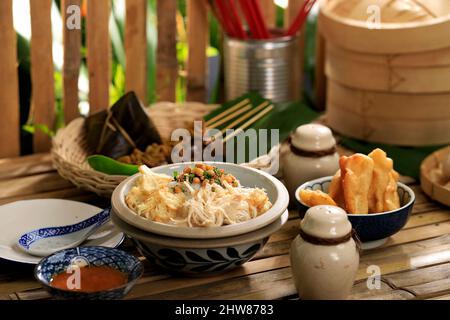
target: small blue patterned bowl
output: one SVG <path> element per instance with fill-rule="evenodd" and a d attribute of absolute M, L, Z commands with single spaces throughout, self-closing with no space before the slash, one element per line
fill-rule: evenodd
<path fill-rule="evenodd" d="M 415 199 L 415 195 L 411 188 L 401 183 L 398 183 L 398 192 L 401 206 L 399 209 L 386 212 L 371 214 L 349 214 L 348 217 L 363 244 L 363 248 L 367 249 L 377 247 L 385 243 L 390 236 L 396 233 L 405 226 L 407 222 L 413 207 Z M 307 182 L 298 187 L 295 193 L 295 197 L 299 207 L 300 218 L 302 218 L 309 207 L 302 202 L 299 197 L 299 192 L 304 189 L 315 190 L 320 190 L 327 193 L 332 179 L 331 176 L 317 179 Z"/>
<path fill-rule="evenodd" d="M 129 292 L 143 273 L 144 268 L 141 262 L 135 257 L 123 251 L 116 249 L 104 247 L 78 247 L 63 250 L 55 253 L 41 260 L 35 269 L 34 273 L 37 280 L 57 299 L 97 300 L 100 299 L 104 300 L 121 299 Z M 100 266 L 106 266 L 114 268 L 128 275 L 128 282 L 122 286 L 108 290 L 96 292 L 85 292 L 65 290 L 53 287 L 50 284 L 52 277 L 67 270 L 68 267 L 74 264 L 81 265 Z"/>

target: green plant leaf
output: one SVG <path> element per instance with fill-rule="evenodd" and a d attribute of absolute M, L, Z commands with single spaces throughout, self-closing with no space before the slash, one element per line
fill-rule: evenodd
<path fill-rule="evenodd" d="M 125 73 L 124 69 L 120 64 L 114 63 L 113 66 L 113 80 L 110 86 L 110 99 L 112 103 L 114 103 L 122 97 L 125 93 Z"/>
<path fill-rule="evenodd" d="M 22 126 L 22 129 L 26 132 L 33 134 L 38 130 L 47 135 L 51 137 L 52 137 L 56 134 L 50 129 L 49 129 L 47 125 L 43 124 L 26 124 Z"/>
<path fill-rule="evenodd" d="M 124 68 L 126 63 L 124 44 L 124 36 L 123 32 L 124 28 L 124 21 L 125 12 L 119 12 L 119 8 L 117 4 L 113 0 L 111 14 L 109 22 L 109 29 L 113 55 L 115 62 L 121 64 Z"/>

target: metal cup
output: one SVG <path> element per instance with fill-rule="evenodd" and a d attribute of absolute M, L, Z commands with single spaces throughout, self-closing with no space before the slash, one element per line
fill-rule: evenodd
<path fill-rule="evenodd" d="M 227 100 L 231 100 L 251 91 L 257 91 L 265 98 L 277 102 L 286 102 L 299 100 L 301 96 L 301 75 L 300 71 L 301 55 L 299 51 L 299 37 L 282 37 L 265 40 L 243 40 L 229 37 L 225 37 L 224 44 L 225 91 Z"/>

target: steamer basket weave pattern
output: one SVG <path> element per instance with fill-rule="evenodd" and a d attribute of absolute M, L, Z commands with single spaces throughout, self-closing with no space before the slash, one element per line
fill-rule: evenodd
<path fill-rule="evenodd" d="M 64 128 L 59 130 L 52 142 L 52 157 L 54 165 L 62 177 L 70 181 L 78 187 L 91 191 L 101 196 L 110 197 L 113 191 L 118 184 L 126 178 L 126 176 L 118 176 L 108 175 L 94 170 L 88 165 L 86 158 L 94 152 L 87 148 L 84 126 L 84 118 L 77 118 L 70 123 Z M 195 120 L 201 120 L 203 116 L 215 108 L 215 105 L 207 105 L 199 103 L 192 103 L 176 104 L 165 102 L 154 104 L 151 108 L 148 108 L 147 112 L 165 140 L 169 138 L 173 129 L 186 127 L 187 124 Z"/>

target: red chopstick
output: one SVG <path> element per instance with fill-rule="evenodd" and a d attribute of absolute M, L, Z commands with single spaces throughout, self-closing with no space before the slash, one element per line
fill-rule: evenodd
<path fill-rule="evenodd" d="M 237 37 L 238 35 L 235 29 L 235 27 L 231 20 L 229 15 L 228 14 L 225 4 L 222 0 L 216 0 L 215 2 L 217 6 L 218 11 L 222 21 L 222 26 L 225 30 L 225 31 L 228 35 L 233 37 Z"/>
<path fill-rule="evenodd" d="M 307 19 L 308 15 L 316 1 L 317 0 L 306 0 L 302 7 L 300 11 L 291 25 L 285 35 L 290 36 L 294 36 L 303 26 Z"/>
<path fill-rule="evenodd" d="M 218 21 L 220 25 L 227 35 L 228 33 L 229 35 L 230 31 L 224 21 L 220 10 L 217 7 L 214 1 L 215 0 L 208 0 L 209 4 L 214 15 Z"/>
<path fill-rule="evenodd" d="M 257 0 L 209 0 L 209 3 L 214 13 L 223 29 L 230 36 L 245 39 L 247 38 L 247 34 L 244 28 L 237 10 L 236 1 L 238 1 L 240 7 L 242 11 L 253 38 L 258 39 L 268 39 L 270 36 L 263 18 L 259 4 Z"/>
<path fill-rule="evenodd" d="M 226 30 L 225 24 L 222 17 L 220 12 L 216 6 L 213 0 L 209 0 L 209 3 L 212 11 L 214 15 L 218 21 L 221 27 L 224 29 L 225 33 L 228 33 L 228 30 Z"/>
<path fill-rule="evenodd" d="M 259 30 L 258 24 L 256 20 L 251 6 L 249 1 L 247 0 L 239 0 L 239 3 L 246 20 L 249 28 L 253 37 L 257 39 L 261 39 L 264 37 L 263 36 L 260 29 Z"/>
<path fill-rule="evenodd" d="M 247 35 L 244 29 L 242 24 L 236 7 L 235 0 L 229 0 L 228 2 L 231 15 L 230 16 L 233 23 L 234 23 L 236 32 L 239 38 L 243 39 L 247 39 Z"/>
<path fill-rule="evenodd" d="M 263 39 L 267 39 L 271 37 L 269 33 L 266 24 L 262 15 L 262 13 L 258 0 L 250 0 L 252 5 L 252 9 L 255 17 L 255 19 L 258 24 L 259 29 Z"/>

